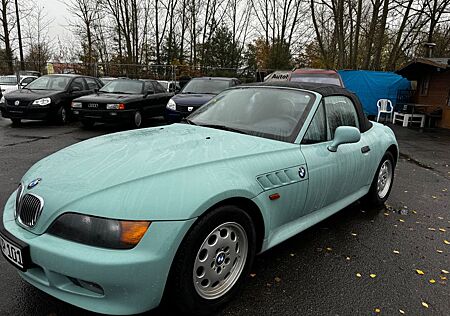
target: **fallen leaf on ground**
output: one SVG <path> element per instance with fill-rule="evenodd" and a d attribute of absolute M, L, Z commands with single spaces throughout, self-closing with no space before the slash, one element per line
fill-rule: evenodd
<path fill-rule="evenodd" d="M 251 273 L 250 275 L 251 277 L 255 277 L 257 275 L 255 273 Z"/>
<path fill-rule="evenodd" d="M 273 279 L 277 282 L 281 282 L 281 278 L 277 277 L 276 277 Z"/>
<path fill-rule="evenodd" d="M 428 228 L 428 230 L 433 231 L 437 230 L 434 228 Z"/>
<path fill-rule="evenodd" d="M 346 260 L 350 260 L 351 258 L 350 257 L 346 257 Z"/>
<path fill-rule="evenodd" d="M 446 270 L 441 270 L 442 273 L 447 274 L 450 272 Z"/>
<path fill-rule="evenodd" d="M 432 279 L 431 280 L 430 278 L 429 283 L 433 284 L 436 283 L 436 280 Z"/>
<path fill-rule="evenodd" d="M 332 248 L 331 247 L 327 247 L 326 250 L 328 251 L 332 251 Z"/>
<path fill-rule="evenodd" d="M 439 216 L 438 219 L 443 220 L 444 218 Z"/>
<path fill-rule="evenodd" d="M 424 275 L 425 274 L 422 270 L 416 269 L 416 273 L 420 275 Z"/>
<path fill-rule="evenodd" d="M 444 240 L 444 243 L 448 245 L 450 245 L 450 241 Z"/>
<path fill-rule="evenodd" d="M 293 257 L 296 255 L 293 253 L 291 253 L 290 256 Z"/>
<path fill-rule="evenodd" d="M 402 219 L 399 219 L 399 221 L 403 223 L 404 222 L 406 222 Z"/>
<path fill-rule="evenodd" d="M 356 275 L 359 279 L 361 276 L 361 274 L 360 273 L 356 273 Z"/>
<path fill-rule="evenodd" d="M 399 313 L 401 314 L 405 314 L 405 312 L 403 310 L 399 309 Z"/>
<path fill-rule="evenodd" d="M 372 278 L 375 278 L 376 276 L 376 274 L 370 274 L 371 279 Z"/>
<path fill-rule="evenodd" d="M 443 253 L 443 251 L 441 250 L 435 250 L 439 253 Z"/>
<path fill-rule="evenodd" d="M 442 276 L 441 274 L 440 279 L 443 280 L 447 280 L 447 277 L 446 276 Z"/>
<path fill-rule="evenodd" d="M 385 216 L 389 216 L 389 213 L 385 212 L 384 214 Z"/>
<path fill-rule="evenodd" d="M 417 211 L 416 210 L 412 210 L 412 213 L 417 214 Z"/>
<path fill-rule="evenodd" d="M 437 199 L 437 197 L 436 196 L 432 196 L 433 199 Z"/>
<path fill-rule="evenodd" d="M 397 250 L 394 250 L 393 253 L 397 254 L 401 253 Z"/>
<path fill-rule="evenodd" d="M 357 234 L 355 233 L 351 233 L 352 236 L 357 236 Z"/>
<path fill-rule="evenodd" d="M 444 232 L 446 232 L 446 229 L 442 228 L 439 228 L 439 231 Z"/>
<path fill-rule="evenodd" d="M 380 313 L 381 311 L 381 309 L 377 308 L 374 309 L 375 313 Z"/>
<path fill-rule="evenodd" d="M 426 302 L 422 302 L 422 306 L 426 308 L 429 308 L 429 306 Z"/>

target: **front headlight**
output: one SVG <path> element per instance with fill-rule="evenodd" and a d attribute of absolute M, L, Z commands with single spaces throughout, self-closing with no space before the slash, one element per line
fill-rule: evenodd
<path fill-rule="evenodd" d="M 51 103 L 51 98 L 43 98 L 35 100 L 32 104 L 35 105 L 43 106 L 47 105 Z"/>
<path fill-rule="evenodd" d="M 0 99 L 0 103 L 5 103 L 5 99 L 3 95 Z"/>
<path fill-rule="evenodd" d="M 130 249 L 136 246 L 144 235 L 150 225 L 151 221 L 127 221 L 103 218 L 73 213 L 67 213 L 62 215 L 57 219 L 53 223 L 50 227 L 47 232 L 52 235 L 65 239 L 93 246 L 115 249 Z"/>
<path fill-rule="evenodd" d="M 175 101 L 174 101 L 171 99 L 170 99 L 167 104 L 166 107 L 167 108 L 171 110 L 176 110 L 176 105 Z"/>
<path fill-rule="evenodd" d="M 72 102 L 71 105 L 72 108 L 82 108 L 82 103 L 80 102 Z"/>
<path fill-rule="evenodd" d="M 106 109 L 111 110 L 121 110 L 125 109 L 125 104 L 121 103 L 117 104 L 108 104 L 106 105 Z"/>

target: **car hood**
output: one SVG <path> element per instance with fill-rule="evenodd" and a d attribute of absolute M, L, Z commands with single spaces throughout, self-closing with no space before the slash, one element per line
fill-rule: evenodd
<path fill-rule="evenodd" d="M 63 91 L 47 90 L 30 90 L 25 88 L 19 90 L 13 91 L 6 94 L 5 95 L 5 99 L 7 100 L 11 100 L 32 101 L 41 98 L 56 96 L 64 92 Z"/>
<path fill-rule="evenodd" d="M 42 215 L 49 222 L 65 211 L 81 212 L 105 217 L 138 219 L 143 216 L 153 218 L 172 218 L 173 214 L 159 214 L 152 210 L 142 210 L 150 206 L 135 202 L 147 198 L 153 206 L 160 202 L 158 209 L 174 207 L 179 215 L 190 201 L 183 196 L 191 189 L 197 190 L 194 197 L 200 197 L 213 186 L 224 191 L 226 180 L 236 191 L 241 187 L 236 178 L 250 172 L 252 180 L 259 174 L 265 172 L 267 166 L 283 163 L 283 156 L 279 156 L 279 151 L 289 149 L 299 154 L 299 146 L 278 141 L 226 131 L 185 124 L 173 124 L 173 125 L 116 133 L 95 138 L 72 145 L 45 158 L 34 165 L 24 176 L 21 182 L 26 185 L 38 178 L 42 179 L 40 183 L 29 191 L 44 198 L 45 206 Z M 251 183 L 258 188 L 252 191 L 261 190 L 255 179 Z M 124 210 L 128 207 L 135 208 L 129 211 Z M 220 175 L 220 179 L 211 179 Z M 175 200 L 176 194 L 181 199 Z M 261 161 L 269 161 L 268 165 Z"/>
<path fill-rule="evenodd" d="M 178 105 L 185 105 L 200 106 L 204 104 L 216 96 L 213 94 L 185 94 L 181 93 L 176 95 L 171 99 Z"/>
<path fill-rule="evenodd" d="M 127 102 L 143 98 L 142 94 L 137 95 L 123 94 L 104 93 L 100 93 L 98 94 L 92 94 L 81 97 L 78 98 L 73 101 L 76 102 L 89 102 L 110 103 L 127 103 Z"/>

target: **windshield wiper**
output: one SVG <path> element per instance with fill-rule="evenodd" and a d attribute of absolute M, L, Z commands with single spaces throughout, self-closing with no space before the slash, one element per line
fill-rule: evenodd
<path fill-rule="evenodd" d="M 182 118 L 181 122 L 186 123 L 190 125 L 199 125 L 195 123 L 191 120 L 186 118 Z"/>
<path fill-rule="evenodd" d="M 203 127 L 213 128 L 221 130 L 229 131 L 234 132 L 245 134 L 249 134 L 248 133 L 240 129 L 238 129 L 230 127 L 224 125 L 216 124 L 196 124 Z"/>

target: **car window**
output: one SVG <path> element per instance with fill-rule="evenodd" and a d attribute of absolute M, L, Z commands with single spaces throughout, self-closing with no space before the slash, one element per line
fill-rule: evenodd
<path fill-rule="evenodd" d="M 95 79 L 93 78 L 86 77 L 85 79 L 88 87 L 88 91 L 89 90 L 99 89 L 100 87 Z"/>
<path fill-rule="evenodd" d="M 71 78 L 71 77 L 66 76 L 50 75 L 46 75 L 48 76 L 43 76 L 38 78 L 30 83 L 27 87 L 27 89 L 36 90 L 49 90 L 64 91 L 66 88 Z"/>
<path fill-rule="evenodd" d="M 166 91 L 166 89 L 159 83 L 155 81 L 153 83 L 156 93 L 165 93 Z"/>
<path fill-rule="evenodd" d="M 26 77 L 28 78 L 24 78 L 21 82 L 22 85 L 31 83 L 31 82 L 35 80 L 37 78 L 31 77 Z"/>
<path fill-rule="evenodd" d="M 308 128 L 302 141 L 302 144 L 312 144 L 327 141 L 327 131 L 326 118 L 324 106 L 324 102 L 321 102 Z"/>
<path fill-rule="evenodd" d="M 106 93 L 125 94 L 142 94 L 143 88 L 145 89 L 144 86 L 145 81 L 130 79 L 116 79 L 112 81 L 111 81 L 103 86 L 99 91 L 102 92 Z"/>
<path fill-rule="evenodd" d="M 145 92 L 149 92 L 151 94 L 155 93 L 155 90 L 153 85 L 152 82 L 148 81 L 145 81 L 144 86 L 144 88 Z"/>
<path fill-rule="evenodd" d="M 85 83 L 83 78 L 75 78 L 72 82 L 70 86 L 70 89 L 74 89 L 76 87 L 80 89 L 80 91 L 86 90 Z"/>
<path fill-rule="evenodd" d="M 188 82 L 184 87 L 181 93 L 187 94 L 191 93 L 210 94 L 217 94 L 230 87 L 230 80 L 218 79 L 204 78 L 199 79 L 193 79 Z"/>
<path fill-rule="evenodd" d="M 359 128 L 359 122 L 357 113 L 355 107 L 353 103 L 348 97 L 342 96 L 330 96 L 324 98 L 326 117 L 327 117 L 328 133 L 329 136 L 328 139 L 333 139 L 336 128 L 340 126 L 353 126 Z"/>
<path fill-rule="evenodd" d="M 293 73 L 292 72 L 290 81 L 298 82 L 311 83 L 309 82 L 316 83 L 332 84 L 334 85 L 341 86 L 341 82 L 339 79 L 338 75 L 334 74 L 326 74 L 304 73 Z"/>

